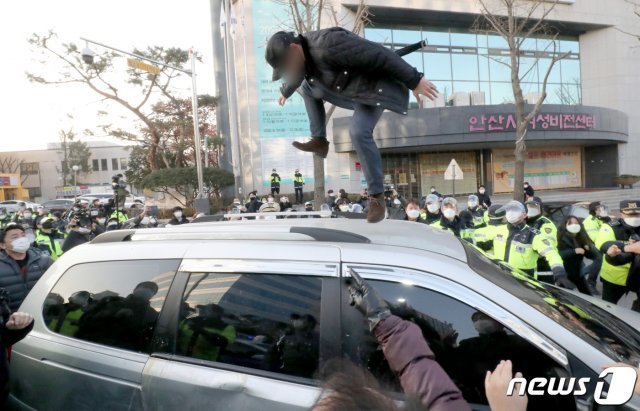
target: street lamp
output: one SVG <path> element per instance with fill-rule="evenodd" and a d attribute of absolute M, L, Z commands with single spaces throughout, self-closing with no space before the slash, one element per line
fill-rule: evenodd
<path fill-rule="evenodd" d="M 77 174 L 80 169 L 81 168 L 77 165 L 73 165 L 72 168 L 72 169 L 74 173 L 74 195 L 77 196 Z"/>
<path fill-rule="evenodd" d="M 93 64 L 96 54 L 89 47 L 89 43 L 143 60 L 184 73 L 191 77 L 192 81 L 192 105 L 196 167 L 198 186 L 198 193 L 195 205 L 198 212 L 209 213 L 209 207 L 208 201 L 204 196 L 204 190 L 201 147 L 201 140 L 199 128 L 197 95 L 195 65 L 196 54 L 193 49 L 189 49 L 191 69 L 189 70 L 170 65 L 164 62 L 157 61 L 138 54 L 128 52 L 94 41 L 81 37 L 81 40 L 86 41 L 86 47 L 82 50 L 81 55 L 84 62 L 89 65 Z"/>

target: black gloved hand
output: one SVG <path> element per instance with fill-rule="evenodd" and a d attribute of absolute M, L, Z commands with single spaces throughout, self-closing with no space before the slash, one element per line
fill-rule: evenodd
<path fill-rule="evenodd" d="M 388 304 L 376 290 L 370 287 L 364 279 L 359 276 L 352 268 L 350 272 L 352 279 L 351 285 L 349 285 L 350 301 L 350 305 L 355 306 L 361 313 L 365 315 L 369 323 L 369 328 L 372 332 L 380 321 L 390 316 L 391 314 Z"/>
<path fill-rule="evenodd" d="M 571 281 L 570 281 L 566 272 L 563 267 L 553 267 L 552 270 L 554 274 L 555 285 L 559 287 L 565 288 L 573 290 L 576 289 L 576 285 Z"/>

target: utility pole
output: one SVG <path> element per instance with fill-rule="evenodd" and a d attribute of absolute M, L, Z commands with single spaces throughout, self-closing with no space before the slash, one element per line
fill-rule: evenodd
<path fill-rule="evenodd" d="M 233 172 L 235 183 L 235 188 L 234 197 L 242 194 L 242 174 L 241 170 L 238 125 L 237 100 L 235 82 L 235 66 L 233 48 L 233 42 L 231 30 L 234 23 L 232 21 L 231 0 L 225 0 L 224 9 L 226 18 L 224 43 L 225 47 L 225 56 L 227 80 L 227 90 L 229 98 L 229 117 Z"/>
<path fill-rule="evenodd" d="M 225 55 L 224 43 L 222 39 L 220 23 L 221 10 L 224 0 L 210 0 L 210 8 L 212 31 L 212 41 L 215 89 L 218 100 L 216 111 L 216 121 L 218 134 L 224 138 L 222 153 L 219 159 L 219 167 L 223 169 L 232 172 L 231 155 L 231 143 L 229 125 L 229 115 L 226 78 Z"/>

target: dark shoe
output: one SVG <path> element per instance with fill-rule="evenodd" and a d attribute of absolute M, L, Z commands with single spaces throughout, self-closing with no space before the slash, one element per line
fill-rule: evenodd
<path fill-rule="evenodd" d="M 329 147 L 329 143 L 326 139 L 318 138 L 312 138 L 307 142 L 303 143 L 295 141 L 291 144 L 296 148 L 302 151 L 306 152 L 310 152 L 315 154 L 323 158 L 326 158 L 328 153 Z"/>
<path fill-rule="evenodd" d="M 367 216 L 367 221 L 370 223 L 376 223 L 381 221 L 385 219 L 386 215 L 386 204 L 385 199 L 383 193 L 371 196 L 370 198 Z"/>
<path fill-rule="evenodd" d="M 600 292 L 598 291 L 596 286 L 596 282 L 592 280 L 587 280 L 586 283 L 586 285 L 590 295 L 593 296 L 600 296 Z"/>

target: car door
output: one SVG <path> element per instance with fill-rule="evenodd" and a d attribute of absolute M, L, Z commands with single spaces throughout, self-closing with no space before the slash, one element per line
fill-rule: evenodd
<path fill-rule="evenodd" d="M 162 410 L 292 410 L 307 410 L 317 399 L 319 391 L 314 375 L 326 358 L 338 356 L 335 343 L 338 337 L 337 325 L 339 258 L 337 250 L 316 253 L 316 259 L 325 256 L 330 261 L 290 261 L 301 256 L 293 246 L 280 247 L 272 251 L 288 256 L 289 260 L 256 260 L 184 259 L 165 307 L 173 306 L 173 311 L 165 310 L 161 321 L 165 333 L 160 344 L 145 366 L 142 382 L 145 409 Z"/>
<path fill-rule="evenodd" d="M 141 410 L 141 375 L 149 356 L 151 343 L 158 316 L 179 264 L 180 259 L 130 260 L 84 263 L 71 266 L 52 287 L 41 305 L 43 311 L 36 315 L 36 326 L 27 338 L 14 347 L 11 362 L 11 402 L 14 408 L 48 410 Z"/>
<path fill-rule="evenodd" d="M 437 360 L 461 391 L 474 410 L 489 410 L 484 390 L 484 378 L 487 370 L 494 370 L 500 360 L 509 359 L 513 361 L 515 369 L 529 378 L 540 376 L 553 377 L 566 377 L 572 375 L 566 351 L 530 327 L 512 314 L 464 286 L 435 275 L 409 269 L 348 263 L 343 265 L 341 332 L 343 353 L 348 360 L 371 371 L 382 387 L 393 392 L 402 393 L 402 388 L 397 378 L 391 371 L 378 344 L 372 342 L 372 336 L 362 315 L 349 305 L 347 287 L 349 271 L 352 267 L 374 287 L 390 305 L 392 313 L 418 325 Z M 546 396 L 529 398 L 529 409 L 556 409 L 569 410 L 576 409 L 576 399 L 572 395 L 554 397 Z"/>

